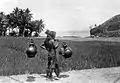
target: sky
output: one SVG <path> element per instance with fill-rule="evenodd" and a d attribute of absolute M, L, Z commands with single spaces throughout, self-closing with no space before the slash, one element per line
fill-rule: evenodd
<path fill-rule="evenodd" d="M 5 11 L 3 12 L 7 13 L 11 12 L 15 7 L 25 8 L 29 8 L 32 11 L 34 19 L 43 19 L 43 20 L 45 24 L 45 28 L 48 29 L 53 30 L 59 33 L 61 32 L 68 31 L 82 31 L 86 33 L 87 34 L 89 34 L 89 26 L 96 24 L 98 25 L 104 22 L 113 16 L 120 14 L 120 0 L 0 0 L 0 11 Z"/>

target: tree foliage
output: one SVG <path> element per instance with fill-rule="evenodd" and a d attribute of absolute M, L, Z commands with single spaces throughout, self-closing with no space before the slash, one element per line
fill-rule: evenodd
<path fill-rule="evenodd" d="M 2 33 L 4 32 L 4 36 L 7 29 L 5 28 L 10 28 L 15 29 L 13 28 L 19 27 L 19 36 L 24 36 L 25 29 L 29 29 L 31 34 L 33 31 L 37 31 L 35 32 L 40 33 L 44 28 L 43 20 L 42 19 L 38 20 L 31 20 L 33 17 L 31 12 L 28 8 L 24 9 L 21 9 L 17 7 L 15 8 L 14 8 L 12 12 L 6 15 L 5 16 L 4 12 L 1 12 L 0 15 L 0 34 L 3 35 Z"/>

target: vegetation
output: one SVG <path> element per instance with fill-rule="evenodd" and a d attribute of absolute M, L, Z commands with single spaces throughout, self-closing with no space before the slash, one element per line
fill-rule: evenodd
<path fill-rule="evenodd" d="M 31 36 L 32 32 L 35 31 L 38 35 L 44 28 L 44 24 L 42 19 L 38 20 L 32 20 L 33 17 L 31 12 L 28 8 L 24 9 L 21 9 L 17 7 L 10 13 L 8 14 L 3 13 L 5 12 L 0 12 L 0 36 L 6 36 L 7 29 L 10 33 L 12 33 L 11 37 L 12 36 L 16 36 L 16 32 L 13 30 L 17 27 L 19 30 L 18 34 L 19 33 L 17 36 L 23 36 L 23 37 L 27 36 Z M 29 34 L 26 34 L 25 36 L 25 30 L 28 31 L 29 29 Z"/>
<path fill-rule="evenodd" d="M 120 37 L 120 15 L 117 15 L 113 17 L 108 20 L 100 25 L 99 25 L 95 27 L 90 30 L 90 35 L 92 35 L 102 37 Z"/>
<path fill-rule="evenodd" d="M 120 44 L 119 42 L 107 41 L 97 41 L 93 40 L 89 41 L 82 41 L 76 40 L 79 38 L 66 40 L 66 37 L 65 40 L 64 39 L 60 39 L 62 40 L 58 42 L 60 43 L 59 45 L 61 46 L 61 42 L 64 41 L 72 48 L 73 52 L 73 56 L 71 58 L 67 59 L 65 59 L 61 56 L 59 56 L 59 61 L 61 72 L 72 70 L 78 70 L 96 68 L 100 68 L 113 67 L 120 66 L 120 59 L 119 53 L 120 55 L 119 47 L 120 49 Z M 45 38 L 33 38 L 38 49 L 38 55 L 31 59 L 27 57 L 25 53 L 25 49 L 28 47 L 28 43 L 30 42 L 29 38 L 21 37 L 2 37 L 0 43 L 0 75 L 8 75 L 23 74 L 27 72 L 32 73 L 38 73 L 36 74 L 44 73 L 46 72 L 47 62 L 47 52 L 39 47 L 43 43 L 44 39 Z M 59 50 L 59 48 L 58 47 L 57 54 Z"/>

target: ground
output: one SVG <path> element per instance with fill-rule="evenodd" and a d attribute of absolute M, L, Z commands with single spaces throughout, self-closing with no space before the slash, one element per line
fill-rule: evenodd
<path fill-rule="evenodd" d="M 59 81 L 58 78 L 56 81 L 55 79 L 51 81 L 52 80 L 48 80 L 45 76 L 45 74 L 26 74 L 20 75 L 4 76 L 0 76 L 0 83 L 120 83 L 120 67 L 114 67 L 110 68 L 106 68 L 96 69 L 78 70 L 74 70 L 66 72 L 61 73 Z M 54 73 L 53 75 L 55 76 Z"/>

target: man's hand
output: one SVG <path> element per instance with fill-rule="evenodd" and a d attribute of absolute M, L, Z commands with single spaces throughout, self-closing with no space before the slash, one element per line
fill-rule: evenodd
<path fill-rule="evenodd" d="M 57 39 L 54 39 L 54 40 L 59 42 L 61 40 Z"/>
<path fill-rule="evenodd" d="M 47 49 L 43 46 L 39 46 L 43 49 Z"/>

